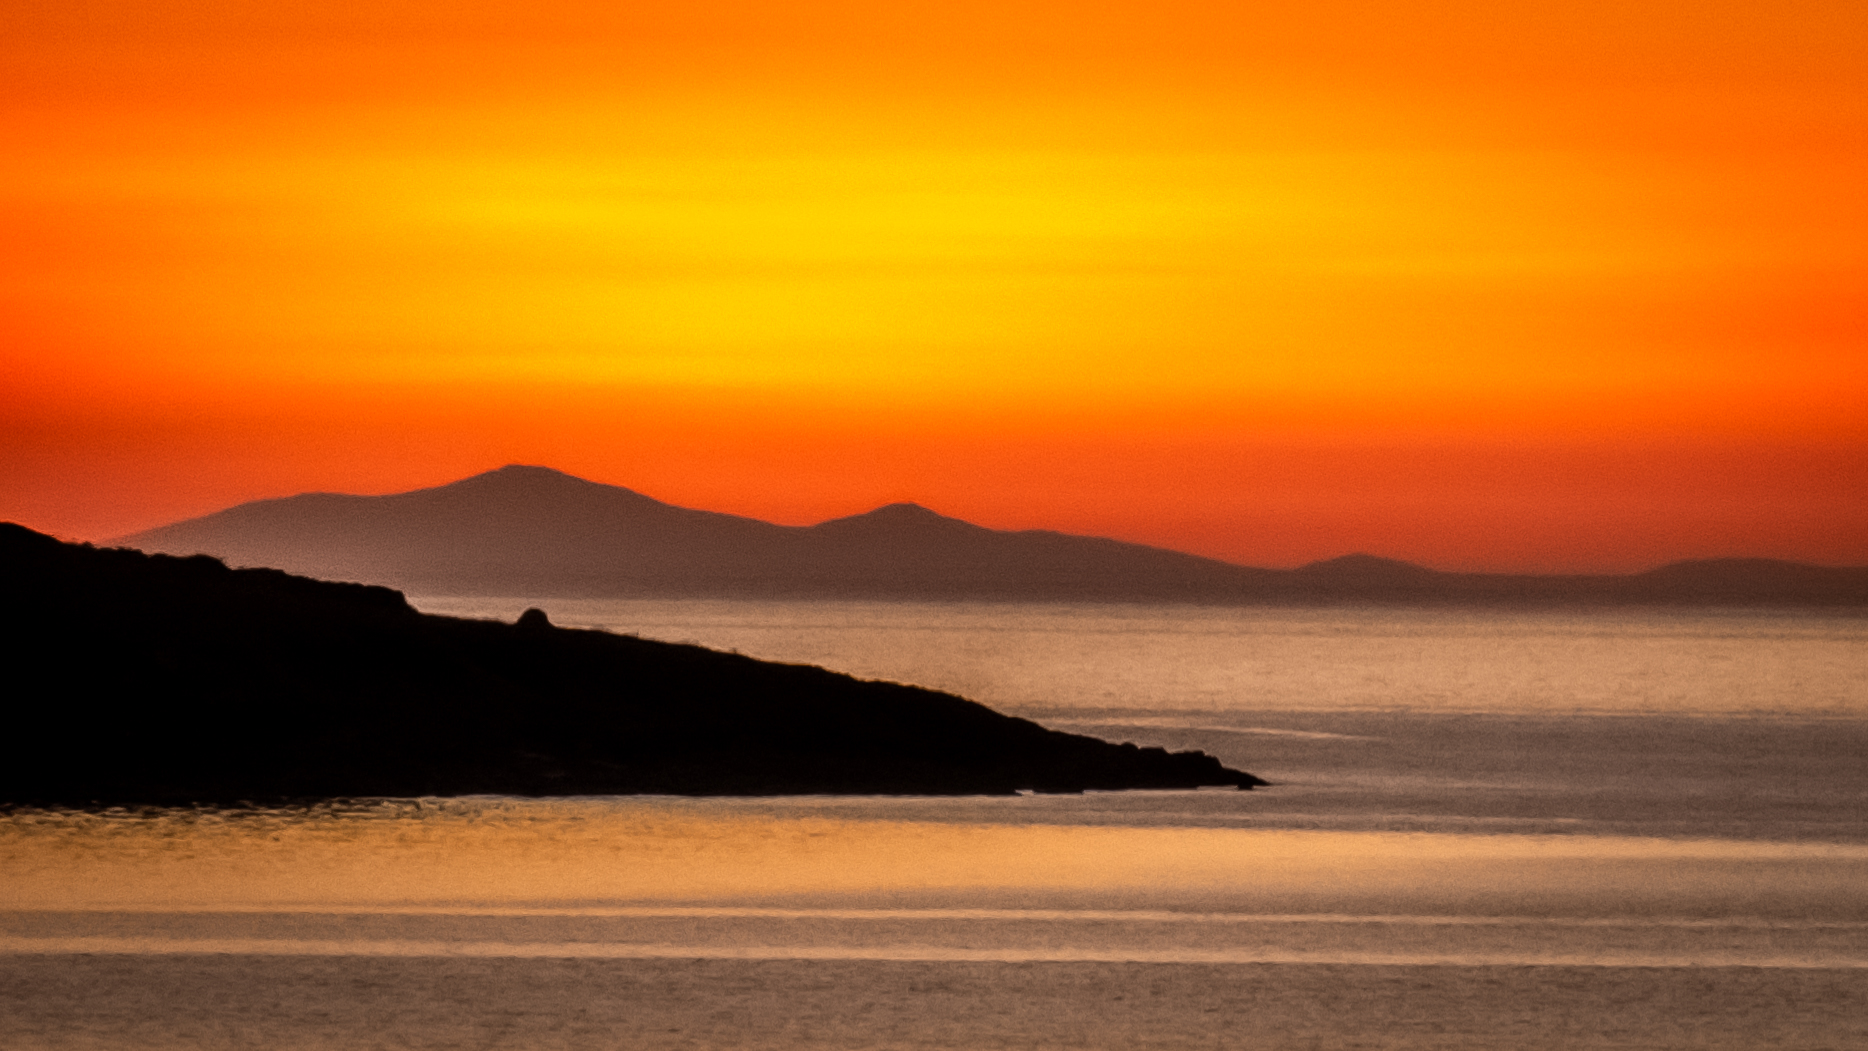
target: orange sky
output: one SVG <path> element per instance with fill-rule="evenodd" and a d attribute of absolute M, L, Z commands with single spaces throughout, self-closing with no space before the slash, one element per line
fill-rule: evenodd
<path fill-rule="evenodd" d="M 737 3 L 305 2 L 75 1 L 10 9 L 0 43 L 0 516 L 73 537 L 102 538 L 251 499 L 312 489 L 394 492 L 513 462 L 543 463 L 682 503 L 802 523 L 906 498 L 988 525 L 1100 533 L 1275 566 L 1361 549 L 1458 569 L 1632 569 L 1691 555 L 1748 554 L 1868 562 L 1868 6 L 1854 0 L 1534 3 Z"/>

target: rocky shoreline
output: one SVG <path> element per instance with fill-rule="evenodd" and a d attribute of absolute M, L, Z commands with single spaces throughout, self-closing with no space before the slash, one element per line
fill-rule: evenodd
<path fill-rule="evenodd" d="M 1261 785 L 1263 781 L 1199 752 L 1172 753 L 1054 731 L 950 694 L 624 635 L 553 627 L 541 612 L 512 624 L 423 615 L 390 588 L 323 582 L 266 569 L 232 569 L 205 555 L 182 558 L 68 544 L 13 524 L 0 525 L 0 567 L 5 581 L 5 658 L 12 678 L 0 802 L 17 805 L 182 805 L 343 798 L 504 794 L 528 796 L 603 795 L 990 794 Z"/>

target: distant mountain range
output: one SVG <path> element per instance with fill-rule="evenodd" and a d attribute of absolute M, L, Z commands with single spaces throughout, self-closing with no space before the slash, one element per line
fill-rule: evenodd
<path fill-rule="evenodd" d="M 172 554 L 208 553 L 234 565 L 271 567 L 318 578 L 386 585 L 414 594 L 580 597 L 675 596 L 807 597 L 1045 601 L 1171 601 L 1216 604 L 1330 604 L 1334 603 L 1789 606 L 1868 607 L 1868 567 L 1830 568 L 1760 558 L 1683 561 L 1633 575 L 1521 575 L 1442 572 L 1370 555 L 1349 555 L 1288 570 L 1252 568 L 1148 546 L 1042 530 L 1000 531 L 943 516 L 914 504 L 897 504 L 807 527 L 783 526 L 740 516 L 676 507 L 622 487 L 595 483 L 542 467 L 512 465 L 439 487 L 381 497 L 317 493 L 246 503 L 214 514 L 118 538 L 113 544 Z"/>

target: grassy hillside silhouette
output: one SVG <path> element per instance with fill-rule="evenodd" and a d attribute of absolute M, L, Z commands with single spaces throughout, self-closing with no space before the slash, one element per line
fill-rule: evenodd
<path fill-rule="evenodd" d="M 422 615 L 389 588 L 317 581 L 266 569 L 233 570 L 207 556 L 181 558 L 66 544 L 13 524 L 0 524 L 0 573 L 6 582 L 5 658 L 9 676 L 8 729 L 0 749 L 0 803 L 217 803 L 310 798 L 478 794 L 953 794 L 1262 784 L 1202 754 L 1137 748 L 1049 730 L 949 694 L 604 632 L 557 629 L 536 611 L 513 624 Z"/>

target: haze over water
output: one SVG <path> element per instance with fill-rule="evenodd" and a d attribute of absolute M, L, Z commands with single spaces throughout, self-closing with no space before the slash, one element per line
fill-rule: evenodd
<path fill-rule="evenodd" d="M 7 971 L 0 1041 L 10 1047 L 1868 1047 L 1868 775 L 1868 620 L 1741 612 L 1576 614 L 1077 606 L 416 599 L 424 611 L 505 618 L 538 603 L 562 626 L 600 626 L 952 690 L 1063 729 L 1211 753 L 1275 782 L 1269 790 L 998 798 L 431 800 L 245 814 L 13 814 L 0 823 L 0 967 Z"/>

